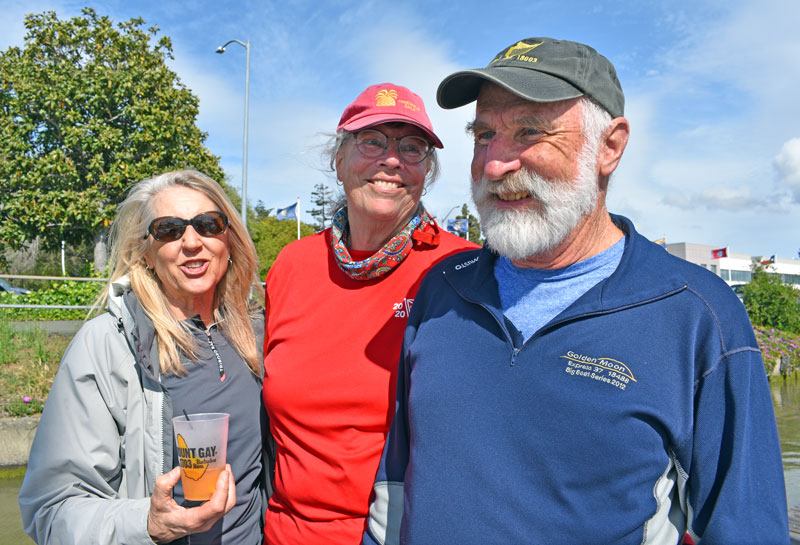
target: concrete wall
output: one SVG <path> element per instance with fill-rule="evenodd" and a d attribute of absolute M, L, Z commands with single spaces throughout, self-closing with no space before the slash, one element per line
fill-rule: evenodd
<path fill-rule="evenodd" d="M 40 417 L 38 414 L 34 416 L 11 418 L 0 418 L 0 466 L 18 466 L 27 464 L 29 453 Z"/>
<path fill-rule="evenodd" d="M 12 417 L 0 418 L 0 467 L 26 465 L 34 435 L 39 421 L 40 415 L 25 417 Z M 62 335 L 70 337 L 74 335 L 84 322 L 80 320 L 64 321 L 18 322 L 8 322 L 12 328 L 28 328 L 34 326 L 39 327 L 48 333 Z"/>

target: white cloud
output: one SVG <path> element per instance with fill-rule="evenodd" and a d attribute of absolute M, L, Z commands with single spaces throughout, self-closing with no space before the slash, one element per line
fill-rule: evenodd
<path fill-rule="evenodd" d="M 795 27 L 800 15 L 800 3 L 769 0 L 757 3 L 735 1 L 722 3 L 700 1 L 693 5 L 676 8 L 674 3 L 664 4 L 671 14 L 665 21 L 672 39 L 664 41 L 658 54 L 648 60 L 649 67 L 626 90 L 632 131 L 631 140 L 609 195 L 609 209 L 631 216 L 640 228 L 675 241 L 718 243 L 736 242 L 741 251 L 757 252 L 765 244 L 781 248 L 784 255 L 795 255 L 796 229 L 786 227 L 786 218 L 797 217 L 800 194 L 796 144 L 791 144 L 800 110 L 794 91 L 800 84 L 800 72 L 793 69 L 800 52 L 800 40 Z M 794 199 L 789 199 L 787 190 L 794 191 Z"/>
<path fill-rule="evenodd" d="M 436 105 L 435 92 L 442 77 L 460 68 L 448 59 L 445 48 L 426 31 L 426 20 L 411 6 L 385 6 L 368 2 L 339 12 L 335 24 L 325 24 L 322 36 L 308 37 L 301 28 L 298 35 L 284 34 L 284 39 L 276 40 L 277 47 L 261 65 L 281 77 L 271 82 L 261 80 L 259 92 L 251 80 L 251 93 L 260 94 L 262 106 L 254 107 L 251 95 L 249 194 L 253 200 L 262 199 L 267 206 L 284 206 L 299 194 L 306 199 L 316 183 L 333 183 L 320 164 L 319 133 L 334 133 L 342 110 L 368 85 L 387 81 L 406 86 L 422 97 L 436 132 L 445 143 L 445 149 L 439 152 L 442 175 L 423 199 L 432 214 L 442 217 L 453 206 L 470 202 L 468 180 L 471 143 L 464 131 L 465 124 L 472 116 L 471 106 L 451 111 L 443 111 Z M 232 90 L 234 96 L 241 95 L 234 85 L 219 86 L 187 73 L 186 80 L 197 81 L 190 86 L 201 96 L 201 120 L 206 114 L 207 102 L 214 110 L 222 95 Z M 226 122 L 238 129 L 239 133 L 225 131 L 239 147 L 224 146 L 232 153 L 240 155 L 241 113 Z M 239 183 L 240 163 L 230 154 L 222 158 L 235 186 Z M 287 14 L 276 14 L 276 23 Z M 387 37 L 386 28 L 392 28 L 391 37 Z M 213 134 L 215 144 L 219 142 L 218 134 Z M 216 120 L 223 116 L 215 111 Z"/>
<path fill-rule="evenodd" d="M 352 51 L 356 61 L 364 64 L 370 83 L 389 81 L 406 86 L 422 97 L 428 114 L 436 132 L 446 147 L 438 152 L 441 168 L 441 176 L 423 199 L 432 214 L 442 219 L 455 205 L 459 208 L 465 202 L 471 205 L 469 186 L 469 167 L 472 155 L 472 141 L 465 131 L 466 123 L 474 117 L 474 104 L 451 110 L 444 110 L 438 107 L 436 100 L 436 91 L 440 82 L 451 73 L 467 67 L 458 65 L 449 59 L 448 45 L 437 41 L 433 33 L 421 30 L 426 27 L 422 12 L 415 14 L 405 10 L 389 13 L 382 13 L 378 19 L 359 39 Z M 363 44 L 387 44 L 385 28 L 393 28 L 392 37 L 387 48 L 362 47 Z M 492 53 L 486 52 L 487 60 Z"/>
<path fill-rule="evenodd" d="M 697 209 L 737 211 L 752 211 L 769 207 L 769 201 L 759 197 L 754 197 L 748 187 L 726 187 L 718 186 L 704 189 L 698 192 L 686 193 L 676 191 L 667 193 L 662 200 L 664 204 L 677 207 L 684 210 Z"/>
<path fill-rule="evenodd" d="M 773 162 L 777 175 L 777 181 L 779 186 L 787 188 L 792 194 L 794 202 L 800 204 L 800 138 L 792 138 L 783 145 L 779 153 L 775 158 Z"/>

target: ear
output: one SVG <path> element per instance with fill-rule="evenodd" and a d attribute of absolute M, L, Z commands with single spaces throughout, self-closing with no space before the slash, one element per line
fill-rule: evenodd
<path fill-rule="evenodd" d="M 336 153 L 334 160 L 335 170 L 337 174 L 337 178 L 340 180 L 342 178 L 338 178 L 338 173 L 340 170 L 341 164 L 344 158 L 344 152 L 343 148 L 345 144 L 343 143 L 339 148 Z"/>
<path fill-rule="evenodd" d="M 144 252 L 143 259 L 146 267 L 152 270 L 153 269 L 153 265 L 150 256 L 150 254 L 151 248 Z"/>
<path fill-rule="evenodd" d="M 627 144 L 629 136 L 629 122 L 623 117 L 619 117 L 612 120 L 612 124 L 606 131 L 606 135 L 600 146 L 598 153 L 598 172 L 601 177 L 609 177 L 617 167 Z"/>

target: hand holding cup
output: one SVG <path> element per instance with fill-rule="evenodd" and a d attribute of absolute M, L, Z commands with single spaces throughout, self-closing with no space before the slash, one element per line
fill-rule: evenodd
<path fill-rule="evenodd" d="M 232 509 L 236 502 L 235 478 L 228 464 L 219 475 L 215 484 L 215 489 L 210 499 L 197 507 L 185 508 L 177 504 L 171 496 L 171 491 L 180 478 L 182 471 L 179 466 L 156 479 L 155 486 L 148 515 L 147 530 L 154 543 L 166 543 L 184 536 L 208 530 L 222 517 Z"/>

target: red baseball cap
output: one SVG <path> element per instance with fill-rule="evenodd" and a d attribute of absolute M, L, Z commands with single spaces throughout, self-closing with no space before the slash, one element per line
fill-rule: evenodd
<path fill-rule="evenodd" d="M 442 142 L 434 133 L 432 125 L 426 113 L 423 101 L 419 96 L 405 87 L 389 83 L 383 83 L 367 87 L 344 111 L 337 127 L 337 132 L 344 130 L 349 131 L 355 131 L 376 125 L 389 122 L 400 122 L 412 124 L 424 131 L 438 148 L 443 148 Z"/>

